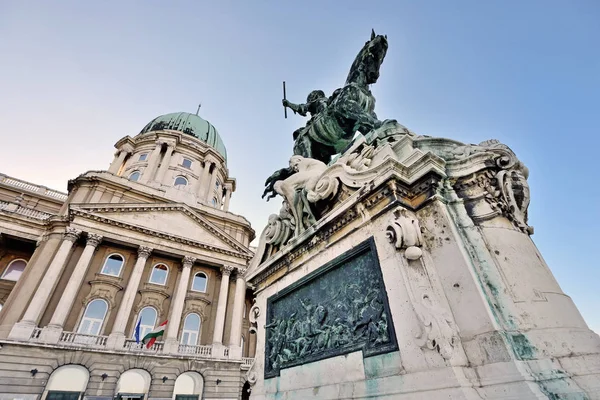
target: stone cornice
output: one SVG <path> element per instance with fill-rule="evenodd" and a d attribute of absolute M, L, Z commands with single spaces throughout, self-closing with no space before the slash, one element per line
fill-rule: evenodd
<path fill-rule="evenodd" d="M 110 203 L 102 205 L 71 204 L 71 210 L 76 210 L 78 209 L 93 213 L 114 212 L 138 212 L 161 211 L 178 211 L 188 216 L 212 234 L 231 246 L 240 252 L 251 256 L 252 255 L 249 249 L 226 233 L 216 227 L 204 217 L 195 212 L 188 206 L 182 203 L 160 204 L 115 204 Z"/>
<path fill-rule="evenodd" d="M 259 284 L 281 269 L 290 265 L 293 261 L 320 244 L 328 241 L 330 237 L 358 219 L 366 220 L 375 218 L 383 210 L 377 211 L 376 208 L 382 206 L 386 209 L 399 205 L 415 210 L 421 208 L 434 197 L 439 183 L 443 177 L 435 171 L 431 171 L 420 179 L 409 184 L 403 181 L 400 174 L 393 167 L 385 175 L 378 178 L 369 186 L 357 191 L 317 223 L 305 231 L 298 237 L 293 239 L 270 258 L 261 263 L 254 259 L 246 274 L 246 280 L 253 285 Z"/>
<path fill-rule="evenodd" d="M 71 216 L 78 216 L 87 219 L 99 222 L 104 224 L 142 233 L 146 235 L 152 236 L 178 243 L 184 244 L 211 252 L 219 253 L 237 258 L 248 260 L 252 257 L 252 253 L 242 253 L 217 247 L 201 242 L 196 241 L 189 239 L 139 226 L 118 221 L 82 210 L 83 209 L 71 209 L 70 212 Z"/>
<path fill-rule="evenodd" d="M 183 205 L 184 203 L 175 203 L 168 199 L 165 194 L 165 189 L 157 188 L 138 182 L 133 182 L 126 178 L 104 171 L 88 171 L 69 181 L 69 193 L 75 184 L 80 184 L 85 181 L 96 183 L 101 182 L 108 185 L 117 187 L 125 192 L 130 192 L 141 197 L 158 201 L 168 204 Z M 247 229 L 251 231 L 251 241 L 254 237 L 254 231 L 251 227 L 250 223 L 245 217 L 226 211 L 221 210 L 199 203 L 194 205 L 195 209 L 202 213 L 213 214 L 219 218 L 223 218 L 229 223 L 243 229 Z M 142 203 L 147 205 L 152 203 Z M 80 203 L 78 206 L 85 205 Z M 187 206 L 191 209 L 193 207 Z"/>

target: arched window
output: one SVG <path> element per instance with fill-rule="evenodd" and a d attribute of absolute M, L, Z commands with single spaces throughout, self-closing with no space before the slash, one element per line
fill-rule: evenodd
<path fill-rule="evenodd" d="M 143 153 L 139 155 L 139 157 L 138 161 L 146 161 L 147 159 L 148 153 Z"/>
<path fill-rule="evenodd" d="M 168 272 L 168 267 L 164 264 L 158 264 L 154 266 L 150 276 L 150 283 L 152 283 L 160 285 L 165 285 L 167 280 Z"/>
<path fill-rule="evenodd" d="M 182 165 L 184 168 L 191 169 L 192 165 L 192 161 L 190 159 L 184 158 L 182 162 Z"/>
<path fill-rule="evenodd" d="M 247 306 L 246 302 L 244 302 L 243 307 L 243 319 L 246 319 L 247 311 Z"/>
<path fill-rule="evenodd" d="M 219 180 L 216 180 L 215 187 L 217 189 L 220 187 L 221 183 Z"/>
<path fill-rule="evenodd" d="M 217 205 L 218 201 L 216 197 L 213 197 L 212 202 L 213 207 L 217 207 Z"/>
<path fill-rule="evenodd" d="M 129 175 L 129 180 L 134 181 L 138 181 L 140 177 L 140 173 L 139 171 L 135 171 Z"/>
<path fill-rule="evenodd" d="M 94 299 L 87 306 L 78 329 L 78 333 L 94 335 L 99 335 L 105 318 L 108 307 L 107 302 L 101 299 Z"/>
<path fill-rule="evenodd" d="M 146 398 L 143 395 L 148 393 L 151 381 L 151 376 L 147 371 L 140 369 L 130 369 L 121 374 L 117 383 L 116 391 L 117 395 L 115 398 L 122 399 Z M 119 394 L 129 394 L 129 396 L 119 396 Z M 138 394 L 142 396 L 133 396 L 130 394 Z"/>
<path fill-rule="evenodd" d="M 110 254 L 106 259 L 101 271 L 102 274 L 114 276 L 120 276 L 121 270 L 124 263 L 124 257 L 119 254 Z"/>
<path fill-rule="evenodd" d="M 206 292 L 207 284 L 207 277 L 205 273 L 199 272 L 200 273 L 196 273 L 193 279 L 192 286 L 192 290 L 195 291 L 202 292 Z"/>
<path fill-rule="evenodd" d="M 64 400 L 79 399 L 86 389 L 89 381 L 89 373 L 87 369 L 80 365 L 64 365 L 64 366 L 57 368 L 51 375 L 46 386 L 46 400 Z"/>
<path fill-rule="evenodd" d="M 148 333 L 154 329 L 156 322 L 157 318 L 157 314 L 156 310 L 152 307 L 144 307 L 141 311 L 135 325 L 133 326 L 137 326 L 137 322 L 140 321 L 140 340 Z M 134 330 L 134 337 L 135 335 L 135 328 Z"/>
<path fill-rule="evenodd" d="M 178 376 L 175 382 L 172 399 L 175 400 L 180 399 L 184 399 L 188 400 L 202 398 L 204 382 L 203 376 L 196 372 L 190 371 L 189 372 L 185 372 Z"/>
<path fill-rule="evenodd" d="M 2 275 L 2 279 L 13 281 L 18 281 L 24 270 L 27 264 L 27 261 L 20 259 L 16 259 L 11 262 L 7 267 Z"/>
<path fill-rule="evenodd" d="M 197 345 L 200 329 L 201 320 L 199 314 L 191 313 L 186 316 L 183 326 L 182 336 L 181 337 L 181 344 L 188 345 Z"/>
<path fill-rule="evenodd" d="M 186 178 L 182 176 L 177 176 L 174 183 L 174 186 L 185 186 L 189 183 L 188 182 Z"/>

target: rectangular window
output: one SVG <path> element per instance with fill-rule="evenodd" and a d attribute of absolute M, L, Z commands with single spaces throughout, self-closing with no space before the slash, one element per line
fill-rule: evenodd
<path fill-rule="evenodd" d="M 176 395 L 175 400 L 198 400 L 199 398 L 199 396 L 197 395 Z"/>
<path fill-rule="evenodd" d="M 190 159 L 184 158 L 182 164 L 183 167 L 191 170 L 192 162 Z"/>
<path fill-rule="evenodd" d="M 140 154 L 138 162 L 139 161 L 146 161 L 148 154 L 146 153 L 142 153 L 144 154 Z"/>
<path fill-rule="evenodd" d="M 80 392 L 58 391 L 49 391 L 46 398 L 48 400 L 78 400 L 80 396 Z"/>

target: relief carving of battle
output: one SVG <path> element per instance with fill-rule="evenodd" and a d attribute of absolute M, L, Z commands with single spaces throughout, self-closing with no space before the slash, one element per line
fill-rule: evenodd
<path fill-rule="evenodd" d="M 265 362 L 265 378 L 278 375 L 280 369 L 363 349 L 364 356 L 392 351 L 397 348 L 391 318 L 389 312 L 387 297 L 376 256 L 372 251 L 371 240 L 341 256 L 341 259 L 323 267 L 305 281 L 268 300 L 267 312 Z"/>

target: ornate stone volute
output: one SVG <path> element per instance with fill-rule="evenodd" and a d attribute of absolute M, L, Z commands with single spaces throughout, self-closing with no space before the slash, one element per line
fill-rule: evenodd
<path fill-rule="evenodd" d="M 183 268 L 191 268 L 195 262 L 197 258 L 189 256 L 185 256 L 184 258 L 183 256 L 182 262 Z"/>
<path fill-rule="evenodd" d="M 138 257 L 141 258 L 147 258 L 149 257 L 153 250 L 152 248 L 144 246 L 139 246 L 138 251 Z"/>
<path fill-rule="evenodd" d="M 414 144 L 420 149 L 430 151 L 442 157 L 446 162 L 446 172 L 453 183 L 453 187 L 460 198 L 465 202 L 465 206 L 470 217 L 478 224 L 499 216 L 504 216 L 518 229 L 528 234 L 533 233 L 533 228 L 527 225 L 527 210 L 530 200 L 529 187 L 527 182 L 528 170 L 509 147 L 494 139 L 483 141 L 477 145 L 461 143 L 450 139 L 422 137 L 415 140 Z"/>
<path fill-rule="evenodd" d="M 398 250 L 404 250 L 404 256 L 410 260 L 416 260 L 422 257 L 422 251 L 420 247 L 423 245 L 423 240 L 419 223 L 416 217 L 406 209 L 402 207 L 398 207 L 394 212 L 395 219 L 392 222 L 387 228 L 386 235 L 391 243 L 392 242 Z"/>
<path fill-rule="evenodd" d="M 102 242 L 103 238 L 103 236 L 96 234 L 90 233 L 87 235 L 87 239 L 86 244 L 95 247 L 96 249 L 101 242 Z"/>
<path fill-rule="evenodd" d="M 70 227 L 67 227 L 65 232 L 64 235 L 64 240 L 70 241 L 74 243 L 77 241 L 82 233 L 82 231 L 78 229 Z"/>
<path fill-rule="evenodd" d="M 221 268 L 221 272 L 223 276 L 230 276 L 231 274 L 235 269 L 233 266 L 222 266 Z"/>
<path fill-rule="evenodd" d="M 261 314 L 261 310 L 260 309 L 256 303 L 256 299 L 253 299 L 253 304 L 249 312 L 249 319 L 250 325 L 249 332 L 254 335 L 257 331 L 258 318 Z"/>

